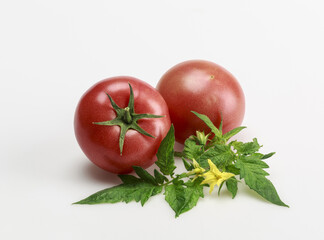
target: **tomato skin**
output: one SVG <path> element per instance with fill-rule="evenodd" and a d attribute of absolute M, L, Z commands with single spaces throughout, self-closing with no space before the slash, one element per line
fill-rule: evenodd
<path fill-rule="evenodd" d="M 136 78 L 122 76 L 105 79 L 97 83 L 85 92 L 81 98 L 76 109 L 74 121 L 74 127 L 76 138 L 81 148 L 87 157 L 95 164 L 101 168 L 110 172 L 120 174 L 128 173 L 132 171 L 132 166 L 139 166 L 146 168 L 153 164 L 156 160 L 156 154 L 159 146 L 162 140 L 166 135 L 171 125 L 167 106 L 161 95 L 152 87 L 146 83 Z M 93 124 L 93 122 L 98 122 L 111 120 L 116 117 L 116 113 L 111 104 L 106 94 L 109 94 L 119 107 L 123 108 L 127 107 L 130 95 L 130 89 L 128 83 L 132 86 L 134 94 L 134 107 L 136 113 L 147 113 L 166 116 L 161 118 L 147 119 L 141 119 L 137 121 L 138 125 L 156 138 L 149 137 L 131 129 L 127 131 L 125 138 L 123 151 L 121 156 L 119 146 L 120 126 L 105 126 Z"/>
<path fill-rule="evenodd" d="M 190 60 L 178 64 L 173 67 L 164 74 L 158 83 L 157 88 L 167 103 L 169 108 L 170 117 L 175 129 L 175 135 L 178 142 L 182 143 L 191 135 L 195 135 L 196 130 L 210 132 L 209 128 L 198 118 L 190 111 L 194 111 L 207 115 L 218 128 L 223 116 L 223 134 L 241 125 L 245 111 L 245 100 L 243 91 L 237 80 L 226 70 L 222 67 L 212 62 L 201 60 Z"/>

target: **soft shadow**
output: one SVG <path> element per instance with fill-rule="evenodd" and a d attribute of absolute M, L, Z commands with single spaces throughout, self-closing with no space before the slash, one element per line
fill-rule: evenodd
<path fill-rule="evenodd" d="M 84 175 L 92 180 L 103 183 L 107 183 L 115 185 L 121 183 L 121 181 L 117 175 L 117 174 L 110 173 L 98 167 L 92 163 L 90 162 L 86 162 L 83 169 Z"/>

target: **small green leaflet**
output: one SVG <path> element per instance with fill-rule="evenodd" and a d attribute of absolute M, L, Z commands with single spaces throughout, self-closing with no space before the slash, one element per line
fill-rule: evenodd
<path fill-rule="evenodd" d="M 226 171 L 232 173 L 236 175 L 239 175 L 240 173 L 240 169 L 236 168 L 235 165 L 231 164 L 232 165 L 228 165 L 226 168 Z"/>
<path fill-rule="evenodd" d="M 142 168 L 137 166 L 133 166 L 133 168 L 138 176 L 144 181 L 150 183 L 154 185 L 158 185 L 158 183 L 156 179 L 145 170 Z"/>
<path fill-rule="evenodd" d="M 158 160 L 154 163 L 161 169 L 159 170 L 165 175 L 172 175 L 176 167 L 174 161 L 174 146 L 175 140 L 174 129 L 173 125 L 172 125 L 166 136 L 162 141 L 158 150 L 157 155 Z"/>
<path fill-rule="evenodd" d="M 237 150 L 239 154 L 243 154 L 246 155 L 251 154 L 257 152 L 260 148 L 261 147 L 258 142 L 256 138 L 255 139 L 254 137 L 253 142 L 249 142 L 245 143 L 234 141 L 235 142 L 231 142 L 232 146 Z"/>
<path fill-rule="evenodd" d="M 118 176 L 122 181 L 123 183 L 127 184 L 131 184 L 135 183 L 142 182 L 142 180 L 132 175 L 118 175 Z"/>
<path fill-rule="evenodd" d="M 159 170 L 154 169 L 154 176 L 156 180 L 157 183 L 159 184 L 163 184 L 164 181 L 168 181 L 168 179 L 158 171 Z"/>
<path fill-rule="evenodd" d="M 268 168 L 268 165 L 262 161 L 262 160 L 252 156 L 248 157 L 243 156 L 237 160 L 235 166 L 240 169 L 240 179 L 244 178 L 245 182 L 251 189 L 255 191 L 267 200 L 277 205 L 289 207 L 289 206 L 282 202 L 279 197 L 277 192 L 271 181 L 264 176 L 270 175 L 261 168 Z"/>
<path fill-rule="evenodd" d="M 205 123 L 218 138 L 222 138 L 222 134 L 221 132 L 212 122 L 206 115 L 200 114 L 194 111 L 191 112 L 193 113 L 199 118 L 205 122 Z"/>
<path fill-rule="evenodd" d="M 117 186 L 110 188 L 105 189 L 94 194 L 74 204 L 90 204 L 111 203 L 115 203 L 123 201 L 127 203 L 131 201 L 135 201 L 137 202 L 141 201 L 142 207 L 146 203 L 149 198 L 161 192 L 162 190 L 162 186 L 153 185 L 153 184 L 145 182 L 139 182 L 131 184 L 121 184 Z"/>
<path fill-rule="evenodd" d="M 195 140 L 191 138 L 187 138 L 184 144 L 184 148 L 183 152 L 185 157 L 192 160 L 192 159 L 196 159 L 203 153 L 202 148 L 202 146 L 198 145 L 197 144 Z"/>
<path fill-rule="evenodd" d="M 185 183 L 185 185 L 181 184 L 177 184 L 167 185 L 165 188 L 165 200 L 169 203 L 170 207 L 174 210 L 175 214 L 175 217 L 177 217 L 181 214 L 188 211 L 194 207 L 197 203 L 200 197 L 204 198 L 203 189 L 203 185 L 200 184 L 202 180 L 203 179 L 197 179 L 193 182 L 189 181 L 190 182 Z"/>
<path fill-rule="evenodd" d="M 239 133 L 239 132 L 245 128 L 247 127 L 242 126 L 240 127 L 235 128 L 228 132 L 223 135 L 223 137 L 226 141 L 226 142 L 232 137 Z"/>
<path fill-rule="evenodd" d="M 229 178 L 226 182 L 226 186 L 228 191 L 232 194 L 232 198 L 234 199 L 237 193 L 238 187 L 237 185 L 238 181 L 235 177 L 233 177 Z"/>
<path fill-rule="evenodd" d="M 230 163 L 234 158 L 234 155 L 230 147 L 226 145 L 214 145 L 213 147 L 209 149 L 199 156 L 196 160 L 202 168 L 208 169 L 209 165 L 207 160 L 209 159 L 218 167 L 220 167 Z"/>
<path fill-rule="evenodd" d="M 183 156 L 182 159 L 182 160 L 185 167 L 187 171 L 192 171 L 190 170 L 194 169 L 193 165 L 187 161 Z"/>
<path fill-rule="evenodd" d="M 273 152 L 263 155 L 261 159 L 267 159 L 271 157 L 276 153 L 274 152 Z"/>

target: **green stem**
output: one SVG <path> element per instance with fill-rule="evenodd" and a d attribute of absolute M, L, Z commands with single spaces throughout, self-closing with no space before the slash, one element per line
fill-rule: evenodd
<path fill-rule="evenodd" d="M 130 113 L 130 109 L 131 108 L 127 107 L 123 110 L 125 110 L 124 121 L 128 124 L 132 123 L 132 117 Z"/>
<path fill-rule="evenodd" d="M 166 185 L 170 184 L 173 180 L 174 179 L 170 180 L 167 182 L 162 184 L 162 186 L 168 186 Z"/>
<path fill-rule="evenodd" d="M 171 176 L 172 179 L 162 184 L 162 186 L 166 186 L 173 182 L 175 179 L 181 179 L 189 177 L 186 173 L 187 172 L 184 172 L 179 175 L 177 175 L 177 177 L 173 178 L 175 177 Z"/>

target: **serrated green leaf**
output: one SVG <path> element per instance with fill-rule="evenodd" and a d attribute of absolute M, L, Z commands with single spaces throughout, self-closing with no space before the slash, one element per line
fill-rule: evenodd
<path fill-rule="evenodd" d="M 145 182 L 138 182 L 134 184 L 123 184 L 110 188 L 108 188 L 91 195 L 88 197 L 74 204 L 95 204 L 110 203 L 125 202 L 127 203 L 131 201 L 135 201 L 137 202 L 141 201 L 142 207 L 146 203 L 149 198 L 161 192 L 162 190 L 162 186 L 158 186 Z"/>
<path fill-rule="evenodd" d="M 226 181 L 226 186 L 228 191 L 232 194 L 232 198 L 234 199 L 237 193 L 238 188 L 237 183 L 238 182 L 236 178 L 234 177 L 232 177 L 227 180 Z"/>
<path fill-rule="evenodd" d="M 236 149 L 240 147 L 240 146 L 244 143 L 236 140 L 232 141 L 229 143 L 229 146 L 233 146 L 234 149 Z"/>
<path fill-rule="evenodd" d="M 208 160 L 209 159 L 218 167 L 223 167 L 221 166 L 227 165 L 233 160 L 235 156 L 230 147 L 231 146 L 223 145 L 215 145 L 211 148 L 210 148 L 200 155 L 200 157 L 196 159 L 200 166 L 208 170 L 209 166 L 207 159 Z"/>
<path fill-rule="evenodd" d="M 162 184 L 163 184 L 164 181 L 168 181 L 168 179 L 158 171 L 159 170 L 154 169 L 154 175 L 157 182 L 157 183 Z"/>
<path fill-rule="evenodd" d="M 193 182 L 187 182 L 186 185 L 179 184 L 175 184 L 169 185 L 165 187 L 165 200 L 169 203 L 170 207 L 174 210 L 175 214 L 175 217 L 177 217 L 181 214 L 188 211 L 194 207 L 197 203 L 200 197 L 204 197 L 203 190 L 203 186 L 199 184 L 201 183 L 202 179 L 197 179 Z"/>
<path fill-rule="evenodd" d="M 173 185 L 167 185 L 165 188 L 165 199 L 169 204 L 176 214 L 175 216 L 178 217 L 181 213 L 181 211 L 186 202 L 185 193 L 185 187 L 182 185 L 177 185 L 171 184 Z"/>
<path fill-rule="evenodd" d="M 119 175 L 117 176 L 121 179 L 123 183 L 127 184 L 131 184 L 139 182 L 143 181 L 142 180 L 132 175 Z"/>
<path fill-rule="evenodd" d="M 205 123 L 211 130 L 215 135 L 216 137 L 221 138 L 222 138 L 222 134 L 219 130 L 213 123 L 209 118 L 209 117 L 203 114 L 198 113 L 194 111 L 190 111 L 193 113 Z"/>
<path fill-rule="evenodd" d="M 160 171 L 165 175 L 172 175 L 174 171 L 175 167 L 176 168 L 174 160 L 174 144 L 175 142 L 174 129 L 173 125 L 172 125 L 166 136 L 162 141 L 158 150 L 157 155 L 158 160 L 154 163 L 160 168 Z"/>
<path fill-rule="evenodd" d="M 260 148 L 261 147 L 257 141 L 256 137 L 255 139 L 254 137 L 253 142 L 241 143 L 243 142 L 235 142 L 232 144 L 234 148 L 238 151 L 238 153 L 245 155 L 251 154 L 257 152 Z"/>
<path fill-rule="evenodd" d="M 146 182 L 150 183 L 154 185 L 158 185 L 158 184 L 155 178 L 144 169 L 141 167 L 137 166 L 133 166 L 133 168 L 135 172 L 140 178 L 141 179 Z"/>
<path fill-rule="evenodd" d="M 227 141 L 232 137 L 239 133 L 239 132 L 245 128 L 247 127 L 242 126 L 240 127 L 238 127 L 231 130 L 223 135 L 223 138 Z"/>
<path fill-rule="evenodd" d="M 226 172 L 229 172 L 235 174 L 235 175 L 239 175 L 240 173 L 240 169 L 235 167 L 235 166 L 231 164 L 226 167 Z"/>
<path fill-rule="evenodd" d="M 270 175 L 262 169 L 265 163 L 263 161 L 245 157 L 246 158 L 241 158 L 237 160 L 235 166 L 240 169 L 240 179 L 244 178 L 245 182 L 251 189 L 255 191 L 264 198 L 269 201 L 277 205 L 284 206 L 288 207 L 289 206 L 282 202 L 275 188 L 271 182 L 264 176 Z"/>
<path fill-rule="evenodd" d="M 250 164 L 258 166 L 262 168 L 269 168 L 268 164 L 261 160 L 261 157 L 257 155 L 252 155 L 248 156 L 242 156 L 239 158 L 245 162 L 245 164 Z"/>
<path fill-rule="evenodd" d="M 183 152 L 186 158 L 191 159 L 196 159 L 201 155 L 203 151 L 202 152 L 202 148 L 199 144 L 198 146 L 196 142 L 194 139 L 190 138 L 187 138 L 184 144 L 184 148 Z"/>
<path fill-rule="evenodd" d="M 273 152 L 263 155 L 261 159 L 267 159 L 271 157 L 276 153 L 274 152 Z"/>
<path fill-rule="evenodd" d="M 186 160 L 185 158 L 182 158 L 183 163 L 187 171 L 192 171 L 190 170 L 194 169 L 193 165 L 191 164 L 187 161 Z"/>

